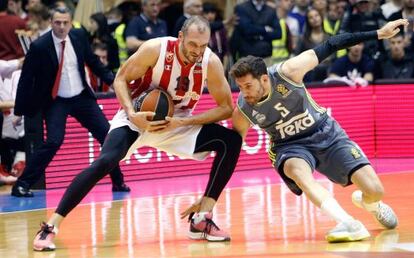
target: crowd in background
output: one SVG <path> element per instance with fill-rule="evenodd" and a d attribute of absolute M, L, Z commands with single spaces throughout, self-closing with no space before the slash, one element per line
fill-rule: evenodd
<path fill-rule="evenodd" d="M 176 37 L 180 28 L 186 19 L 194 15 L 202 15 L 210 22 L 211 34 L 209 46 L 223 62 L 227 72 L 229 67 L 242 56 L 252 55 L 263 57 L 268 65 L 281 62 L 308 49 L 311 49 L 333 35 L 340 33 L 374 30 L 379 28 L 388 20 L 407 18 L 411 25 L 389 40 L 379 41 L 375 40 L 359 44 L 348 49 L 339 51 L 305 76 L 305 82 L 320 81 L 333 81 L 345 83 L 351 86 L 365 86 L 374 80 L 383 79 L 411 79 L 414 72 L 412 27 L 414 20 L 414 0 L 313 0 L 283 0 L 267 1 L 263 0 L 225 1 L 190 0 L 178 1 L 147 0 L 135 1 L 85 0 L 8 0 L 7 8 L 0 11 L 0 105 L 3 115 L 0 121 L 3 125 L 1 147 L 0 182 L 13 182 L 24 166 L 24 156 L 18 154 L 24 152 L 24 144 L 21 139 L 25 132 L 11 124 L 13 103 L 22 62 L 31 42 L 50 30 L 50 9 L 65 6 L 74 12 L 73 28 L 83 31 L 88 38 L 93 51 L 104 65 L 115 73 L 128 57 L 134 53 L 145 41 L 155 37 L 170 36 Z M 112 92 L 111 85 L 107 85 L 85 67 L 91 87 L 97 92 Z"/>
<path fill-rule="evenodd" d="M 235 62 L 239 58 L 250 54 L 266 58 L 268 64 L 280 62 L 292 56 L 311 48 L 325 40 L 330 36 L 340 33 L 372 30 L 380 28 L 387 20 L 406 18 L 410 21 L 414 21 L 414 0 L 390 0 L 386 3 L 381 0 L 278 0 L 272 1 L 256 0 L 234 1 L 232 14 L 224 18 L 224 8 L 228 8 L 228 4 L 223 1 L 194 0 L 178 1 L 146 0 L 136 1 L 119 1 L 103 6 L 106 1 L 44 0 L 9 0 L 7 13 L 15 19 L 7 21 L 0 20 L 2 24 L 9 24 L 7 33 L 0 31 L 1 41 L 13 43 L 16 50 L 10 53 L 0 44 L 0 60 L 9 60 L 23 57 L 23 52 L 12 28 L 19 31 L 26 30 L 32 34 L 32 39 L 50 29 L 48 9 L 63 5 L 72 9 L 75 15 L 73 27 L 83 29 L 89 36 L 91 45 L 101 58 L 103 62 L 114 71 L 148 39 L 163 36 L 177 36 L 180 27 L 187 18 L 193 15 L 202 15 L 211 22 L 212 35 L 209 46 L 226 64 Z M 337 53 L 306 76 L 305 81 L 322 81 L 328 77 L 339 76 L 355 77 L 355 73 L 368 81 L 384 78 L 396 79 L 412 77 L 412 67 L 410 56 L 413 51 L 411 28 L 404 28 L 399 36 L 387 41 L 371 41 Z M 102 11 L 88 14 L 85 10 L 87 5 L 93 5 Z M 99 91 L 109 89 L 99 84 Z M 88 19 L 83 18 L 88 15 Z"/>

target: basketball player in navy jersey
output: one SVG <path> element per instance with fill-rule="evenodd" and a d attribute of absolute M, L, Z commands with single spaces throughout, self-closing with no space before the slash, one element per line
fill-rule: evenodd
<path fill-rule="evenodd" d="M 190 216 L 191 222 L 188 236 L 192 239 L 205 239 L 209 241 L 227 241 L 231 238 L 213 222 L 211 212 L 218 198 L 234 171 L 241 150 L 242 139 L 238 133 L 215 123 L 231 117 L 233 104 L 230 88 L 226 80 L 220 59 L 207 47 L 210 36 L 209 22 L 203 18 L 195 16 L 185 22 L 178 38 L 167 37 L 148 40 L 133 54 L 119 70 L 114 83 L 114 88 L 122 109 L 116 114 L 111 123 L 111 127 L 98 159 L 76 177 L 67 189 L 55 212 L 47 223 L 43 223 L 34 241 L 34 250 L 38 251 L 55 250 L 53 240 L 60 224 L 72 209 L 76 207 L 97 182 L 105 176 L 118 162 L 141 146 L 150 146 L 182 158 L 203 159 L 212 151 L 216 152 L 204 196 L 194 205 L 182 213 L 182 217 Z M 175 104 L 174 116 L 161 121 L 149 121 L 147 117 L 155 114 L 151 112 L 135 112 L 132 103 L 132 98 L 139 96 L 142 91 L 160 86 L 171 95 Z M 196 115 L 191 114 L 201 96 L 205 85 L 217 104 L 211 109 Z"/>
<path fill-rule="evenodd" d="M 329 242 L 356 241 L 368 238 L 370 234 L 361 222 L 350 216 L 338 203 L 325 188 L 320 185 L 311 175 L 315 168 L 334 182 L 346 186 L 353 183 L 360 189 L 352 194 L 352 200 L 355 205 L 371 212 L 379 222 L 387 229 L 394 229 L 398 223 L 397 217 L 391 208 L 381 201 L 384 193 L 383 186 L 367 158 L 355 142 L 350 140 L 347 135 L 337 122 L 327 114 L 325 109 L 316 104 L 307 91 L 303 83 L 303 76 L 315 67 L 327 57 L 338 50 L 357 44 L 366 40 L 391 38 L 399 32 L 399 26 L 408 24 L 407 20 L 401 19 L 387 23 L 384 27 L 376 31 L 341 34 L 330 38 L 322 44 L 282 63 L 267 68 L 264 61 L 260 58 L 250 56 L 240 59 L 231 69 L 230 74 L 235 80 L 241 92 L 237 102 L 237 107 L 233 114 L 233 126 L 244 138 L 251 124 L 257 125 L 269 134 L 272 142 L 269 151 L 269 156 L 273 165 L 291 191 L 297 195 L 305 194 L 311 202 L 332 218 L 339 224 L 327 233 L 326 238 Z"/>

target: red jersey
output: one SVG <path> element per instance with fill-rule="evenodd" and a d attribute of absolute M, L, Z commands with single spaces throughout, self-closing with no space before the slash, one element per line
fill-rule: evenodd
<path fill-rule="evenodd" d="M 170 37 L 161 38 L 161 45 L 160 54 L 156 64 L 153 68 L 148 69 L 144 77 L 129 85 L 133 99 L 150 87 L 160 87 L 166 90 L 173 98 L 175 106 L 175 116 L 178 112 L 191 113 L 200 98 L 206 83 L 208 62 L 211 52 L 210 48 L 206 48 L 203 55 L 196 63 L 185 65 L 180 59 L 178 55 L 178 48 L 179 42 L 176 38 Z"/>

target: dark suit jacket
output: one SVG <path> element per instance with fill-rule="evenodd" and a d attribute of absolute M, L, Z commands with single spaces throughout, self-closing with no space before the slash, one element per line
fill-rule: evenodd
<path fill-rule="evenodd" d="M 31 117 L 40 111 L 47 109 L 53 101 L 52 96 L 52 90 L 59 66 L 58 59 L 53 41 L 52 35 L 50 31 L 33 42 L 25 58 L 20 79 L 18 85 L 15 103 L 14 113 L 19 116 L 24 115 Z M 95 74 L 108 84 L 112 84 L 114 77 L 113 73 L 109 70 L 105 68 L 96 55 L 94 55 L 87 39 L 83 31 L 77 30 L 71 30 L 69 36 L 77 57 L 79 71 L 83 85 L 91 97 L 95 98 L 95 94 L 89 86 L 86 81 L 84 64 L 87 64 Z"/>
<path fill-rule="evenodd" d="M 179 17 L 176 22 L 173 30 L 172 35 L 174 37 L 178 37 L 178 34 L 186 20 L 189 19 L 184 15 L 183 15 Z"/>
<path fill-rule="evenodd" d="M 265 4 L 259 12 L 250 0 L 235 6 L 235 13 L 239 18 L 238 24 L 235 28 L 231 41 L 231 46 L 236 53 L 237 51 L 240 57 L 251 55 L 262 57 L 270 57 L 272 54 L 272 40 L 281 38 L 281 30 L 278 18 L 274 9 Z M 270 26 L 274 30 L 271 32 L 267 32 L 264 26 Z"/>

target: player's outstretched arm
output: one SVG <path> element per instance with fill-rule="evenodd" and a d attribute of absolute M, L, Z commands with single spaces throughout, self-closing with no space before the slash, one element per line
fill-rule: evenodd
<path fill-rule="evenodd" d="M 348 33 L 339 34 L 331 37 L 321 44 L 310 50 L 305 51 L 297 56 L 286 61 L 281 67 L 281 71 L 284 76 L 296 83 L 301 83 L 305 74 L 316 67 L 321 62 L 332 54 L 339 50 L 352 46 L 365 41 L 377 39 L 386 39 L 395 36 L 400 30 L 399 26 L 407 26 L 408 22 L 407 19 L 400 19 L 386 23 L 382 28 L 377 30 L 364 32 Z"/>

